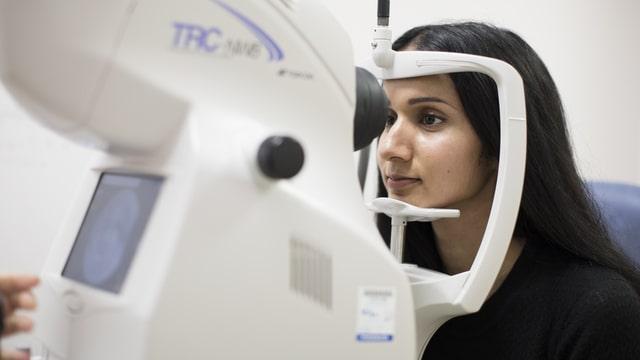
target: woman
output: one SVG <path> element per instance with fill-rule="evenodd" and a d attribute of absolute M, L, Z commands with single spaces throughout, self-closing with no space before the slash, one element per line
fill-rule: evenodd
<path fill-rule="evenodd" d="M 640 275 L 630 262 L 613 246 L 576 170 L 558 91 L 547 69 L 535 52 L 518 35 L 480 22 L 414 27 L 394 42 L 394 50 L 428 50 L 466 53 L 496 58 L 509 63 L 517 69 L 523 78 L 526 93 L 528 137 L 525 181 L 518 220 L 506 257 L 489 298 L 478 313 L 452 319 L 443 325 L 429 342 L 423 359 L 640 359 Z M 406 230 L 405 261 L 451 274 L 468 270 L 474 259 L 487 223 L 495 189 L 499 149 L 499 115 L 496 86 L 490 78 L 475 72 L 384 81 L 384 86 L 390 100 L 389 119 L 378 144 L 378 160 L 381 176 L 380 196 L 388 196 L 422 207 L 456 208 L 461 210 L 461 218 L 439 220 L 432 223 L 410 223 Z M 382 236 L 389 236 L 389 219 L 382 214 L 378 221 Z"/>

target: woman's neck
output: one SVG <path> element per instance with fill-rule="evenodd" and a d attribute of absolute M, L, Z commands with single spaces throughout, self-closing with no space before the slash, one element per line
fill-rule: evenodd
<path fill-rule="evenodd" d="M 443 219 L 432 222 L 436 247 L 443 264 L 445 272 L 449 274 L 455 274 L 469 270 L 474 260 L 482 240 L 491 206 L 490 202 L 486 209 L 477 207 L 473 208 L 460 209 L 461 213 L 460 217 L 456 219 Z"/>

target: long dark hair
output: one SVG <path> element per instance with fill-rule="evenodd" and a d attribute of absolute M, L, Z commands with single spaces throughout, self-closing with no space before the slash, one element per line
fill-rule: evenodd
<path fill-rule="evenodd" d="M 402 50 L 409 47 L 421 50 L 454 52 L 472 54 L 496 58 L 509 63 L 517 69 L 524 81 L 527 118 L 527 151 L 524 187 L 514 235 L 533 241 L 542 242 L 568 254 L 614 270 L 624 276 L 640 295 L 640 273 L 612 242 L 591 197 L 577 171 L 567 130 L 563 108 L 557 88 L 548 70 L 538 55 L 521 37 L 510 31 L 482 23 L 466 22 L 450 24 L 421 26 L 409 30 L 393 43 L 394 50 Z M 499 157 L 499 116 L 497 92 L 494 81 L 487 76 L 477 73 L 456 73 L 450 75 L 469 119 L 483 146 L 483 156 L 495 159 Z M 431 225 L 424 223 L 410 223 L 406 230 L 405 260 L 425 267 L 441 270 L 442 266 L 434 244 Z M 381 215 L 378 219 L 378 228 L 387 242 L 391 223 L 388 217 Z M 386 191 L 379 178 L 379 196 L 387 196 Z"/>

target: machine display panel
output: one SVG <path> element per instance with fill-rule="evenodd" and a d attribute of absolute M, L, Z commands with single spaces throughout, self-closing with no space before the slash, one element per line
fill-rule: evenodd
<path fill-rule="evenodd" d="M 104 173 L 101 176 L 73 246 L 62 272 L 62 276 L 90 286 L 114 293 L 119 293 L 124 282 L 157 198 L 163 179 L 156 176 Z"/>

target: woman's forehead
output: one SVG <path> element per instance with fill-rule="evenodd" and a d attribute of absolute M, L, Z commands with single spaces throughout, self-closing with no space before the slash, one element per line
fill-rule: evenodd
<path fill-rule="evenodd" d="M 422 97 L 436 97 L 444 100 L 451 104 L 460 104 L 460 100 L 453 82 L 448 74 L 440 74 L 410 78 L 385 80 L 383 86 L 392 103 L 401 102 L 405 103 L 413 98 Z"/>

